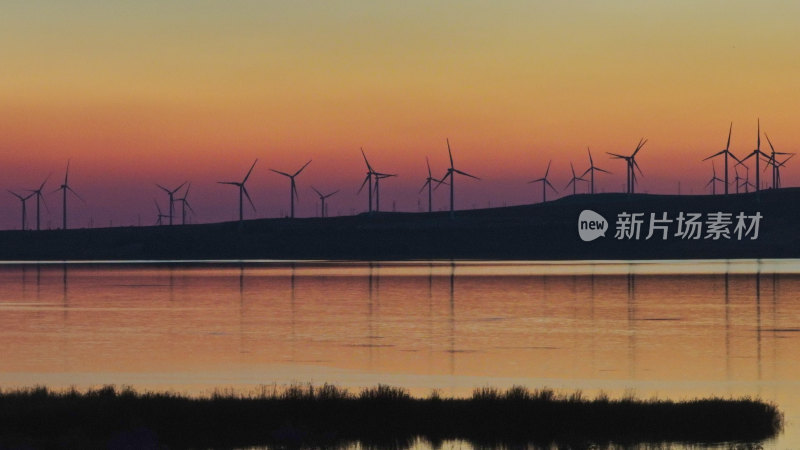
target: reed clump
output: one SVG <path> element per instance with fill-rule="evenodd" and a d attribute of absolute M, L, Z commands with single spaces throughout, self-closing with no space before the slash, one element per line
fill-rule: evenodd
<path fill-rule="evenodd" d="M 434 443 L 449 439 L 464 439 L 481 446 L 510 445 L 582 447 L 677 442 L 701 445 L 719 443 L 759 443 L 781 432 L 784 418 L 776 405 L 753 398 L 709 398 L 681 401 L 652 399 L 640 400 L 630 394 L 615 400 L 602 393 L 592 400 L 579 391 L 562 395 L 549 388 L 531 390 L 518 385 L 505 390 L 489 387 L 476 388 L 468 398 L 444 398 L 438 390 L 425 398 L 413 397 L 403 388 L 380 385 L 354 392 L 332 385 L 299 384 L 286 387 L 264 386 L 249 394 L 222 389 L 198 398 L 167 392 L 138 392 L 129 387 L 106 386 L 81 392 L 75 389 L 56 391 L 40 386 L 24 389 L 0 390 L 0 446 L 63 447 L 142 447 L 166 445 L 172 448 L 199 447 L 228 447 L 254 445 L 334 447 L 358 441 L 366 446 L 405 448 L 422 438 Z"/>

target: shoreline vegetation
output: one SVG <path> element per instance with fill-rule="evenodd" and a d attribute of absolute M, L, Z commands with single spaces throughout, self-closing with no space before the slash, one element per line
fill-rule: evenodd
<path fill-rule="evenodd" d="M 405 389 L 382 385 L 353 392 L 328 384 L 317 386 L 308 384 L 285 387 L 264 386 L 249 395 L 220 390 L 200 398 L 165 392 L 138 392 L 129 387 L 106 386 L 81 392 L 75 389 L 59 391 L 41 387 L 0 390 L 0 448 L 231 448 L 239 446 L 266 446 L 282 448 L 341 447 L 357 443 L 366 448 L 408 448 L 423 439 L 437 449 L 444 440 L 461 439 L 479 447 L 515 446 L 573 448 L 624 446 L 673 443 L 751 447 L 776 436 L 783 429 L 783 415 L 774 404 L 751 398 L 708 398 L 680 401 L 652 399 L 644 400 L 627 395 L 615 400 L 602 393 L 590 400 L 579 391 L 564 395 L 547 388 L 532 390 L 517 385 L 504 391 L 490 387 L 476 388 L 468 398 L 445 398 L 436 391 L 424 398 L 412 397 Z"/>

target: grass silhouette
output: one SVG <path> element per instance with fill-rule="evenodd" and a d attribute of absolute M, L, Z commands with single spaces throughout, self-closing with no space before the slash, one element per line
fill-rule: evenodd
<path fill-rule="evenodd" d="M 171 393 L 137 392 L 127 386 L 120 389 L 111 386 L 80 392 L 76 390 L 55 391 L 42 387 L 0 391 L 0 447 L 113 448 L 156 448 L 162 444 L 171 448 L 264 445 L 283 447 L 335 447 L 360 442 L 364 447 L 407 448 L 422 438 L 436 445 L 447 439 L 465 439 L 479 446 L 530 445 L 580 448 L 618 444 L 681 442 L 697 444 L 728 443 L 757 443 L 774 436 L 782 430 L 783 416 L 775 405 L 751 398 L 708 398 L 679 402 L 655 399 L 639 400 L 630 395 L 614 400 L 603 394 L 587 400 L 580 391 L 567 395 L 548 389 L 529 390 L 519 385 L 504 391 L 488 387 L 476 389 L 469 398 L 443 398 L 436 390 L 428 398 L 415 398 L 402 388 L 380 385 L 354 393 L 327 383 L 321 386 L 297 385 L 287 387 L 267 386 L 248 394 L 220 390 L 199 399 Z"/>

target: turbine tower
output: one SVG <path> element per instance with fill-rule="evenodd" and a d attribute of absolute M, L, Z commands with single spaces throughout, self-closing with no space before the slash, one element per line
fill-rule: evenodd
<path fill-rule="evenodd" d="M 609 174 L 612 172 L 594 166 L 592 156 L 589 147 L 587 147 L 587 151 L 589 156 L 590 162 L 590 167 L 580 176 L 582 177 L 588 173 L 590 174 L 590 193 L 593 194 L 595 193 L 594 186 L 594 172 L 597 171 Z"/>
<path fill-rule="evenodd" d="M 310 160 L 293 174 L 291 174 L 271 169 L 270 170 L 278 174 L 288 177 L 290 180 L 290 217 L 294 219 L 295 213 L 295 207 L 294 209 L 295 200 L 298 196 L 296 187 L 295 178 L 297 176 L 310 164 L 311 160 Z"/>
<path fill-rule="evenodd" d="M 28 191 L 31 192 L 36 196 L 36 230 L 39 231 L 40 229 L 40 202 L 43 203 L 47 211 L 49 212 L 49 208 L 47 206 L 46 202 L 44 202 L 42 191 L 44 187 L 50 176 L 49 174 L 39 187 L 38 189 Z"/>
<path fill-rule="evenodd" d="M 634 152 L 628 156 L 608 152 L 606 153 L 617 159 L 625 159 L 627 168 L 626 179 L 627 193 L 631 194 L 635 192 L 636 177 L 635 170 L 639 170 L 640 175 L 644 176 L 638 164 L 635 159 L 636 154 L 640 151 L 647 141 L 647 139 L 641 138 Z"/>
<path fill-rule="evenodd" d="M 419 192 L 420 194 L 427 186 L 428 190 L 428 212 L 431 213 L 432 211 L 432 201 L 433 181 L 440 182 L 441 180 L 434 178 L 432 175 L 428 157 L 426 155 L 426 163 L 428 172 L 428 176 L 425 182 Z"/>
<path fill-rule="evenodd" d="M 155 225 L 160 226 L 163 224 L 162 219 L 170 216 L 163 214 L 157 201 L 154 198 L 154 203 L 157 209 L 157 219 L 155 223 Z"/>
<path fill-rule="evenodd" d="M 53 193 L 60 191 L 62 191 L 62 229 L 67 230 L 67 191 L 69 191 L 76 196 L 80 200 L 85 203 L 84 199 L 68 185 L 68 178 L 70 161 L 68 159 L 68 163 L 66 169 L 64 183 L 57 189 Z"/>
<path fill-rule="evenodd" d="M 551 184 L 547 178 L 549 173 L 550 165 L 551 167 L 552 160 L 549 160 L 547 168 L 544 177 L 527 182 L 530 184 L 538 182 L 542 182 L 542 203 L 546 202 L 546 188 L 549 186 L 554 192 L 558 193 L 557 189 Z"/>
<path fill-rule="evenodd" d="M 702 161 L 704 161 L 724 154 L 724 165 L 725 163 L 724 174 L 725 177 L 724 182 L 724 191 L 727 196 L 729 188 L 728 167 L 728 158 L 729 156 L 738 162 L 741 162 L 738 158 L 729 151 L 731 137 L 732 127 L 732 121 L 729 128 L 729 133 L 725 149 L 703 159 Z M 738 192 L 738 186 L 737 189 Z"/>
<path fill-rule="evenodd" d="M 189 183 L 186 190 L 184 192 L 183 197 L 174 200 L 181 203 L 181 216 L 182 218 L 181 225 L 185 225 L 186 213 L 187 207 L 194 215 L 194 211 L 189 203 L 187 199 L 191 187 L 191 183 Z"/>
<path fill-rule="evenodd" d="M 322 193 L 314 187 L 312 185 L 312 189 L 317 193 L 319 197 L 321 202 L 321 206 L 320 217 L 324 218 L 325 216 L 326 218 L 326 207 L 325 203 L 326 199 L 330 197 L 339 192 L 339 190 L 337 190 L 328 194 L 324 194 Z"/>
<path fill-rule="evenodd" d="M 772 183 L 773 188 L 780 188 L 780 168 L 784 166 L 785 163 L 795 155 L 795 153 L 783 152 L 776 152 L 772 143 L 770 139 L 765 132 L 765 137 L 767 138 L 769 145 L 771 149 L 771 154 L 768 159 L 767 164 L 772 166 L 773 184 Z M 776 155 L 791 155 L 788 158 L 781 162 L 778 163 Z"/>
<path fill-rule="evenodd" d="M 721 179 L 716 176 L 715 166 L 712 160 L 712 177 L 706 185 L 705 187 L 712 186 L 712 195 L 716 195 L 716 183 L 717 181 L 721 182 L 725 181 Z M 726 192 L 727 190 L 727 185 L 726 187 Z"/>
<path fill-rule="evenodd" d="M 446 139 L 450 163 L 450 167 L 448 168 L 446 174 L 438 181 L 437 187 L 443 183 L 445 183 L 445 179 L 449 177 L 450 191 L 450 217 L 453 218 L 454 216 L 454 176 L 456 173 L 462 175 L 473 178 L 477 180 L 481 179 L 463 171 L 459 170 L 455 168 L 453 160 L 452 153 L 449 142 L 449 138 Z"/>
<path fill-rule="evenodd" d="M 21 229 L 24 230 L 26 229 L 26 220 L 27 214 L 26 205 L 26 201 L 32 197 L 35 193 L 32 193 L 24 197 L 10 190 L 7 191 L 16 197 L 21 201 L 22 207 L 22 218 Z"/>
<path fill-rule="evenodd" d="M 256 159 L 249 170 L 246 175 L 241 182 L 223 181 L 219 181 L 218 184 L 225 184 L 237 186 L 239 189 L 239 222 L 241 223 L 243 220 L 243 197 L 245 195 L 255 212 L 256 209 L 246 189 L 245 184 L 251 174 L 254 167 L 258 160 Z"/>
<path fill-rule="evenodd" d="M 373 206 L 372 197 L 372 178 L 375 173 L 368 161 L 362 147 L 361 152 L 367 167 L 366 177 L 365 178 L 356 194 L 358 194 L 363 190 L 364 186 L 368 184 L 368 213 L 372 213 L 372 204 Z"/>
<path fill-rule="evenodd" d="M 380 180 L 386 178 L 398 176 L 395 174 L 388 174 L 377 172 L 373 172 L 373 176 L 375 177 L 374 190 L 375 188 L 375 208 L 376 212 L 380 212 Z"/>
<path fill-rule="evenodd" d="M 759 164 L 759 160 L 763 157 L 768 159 L 768 155 L 760 150 L 760 119 L 758 120 L 757 143 L 757 148 L 747 156 L 741 160 L 737 165 L 742 164 L 748 159 L 755 156 L 755 170 L 756 176 L 755 189 L 756 193 L 760 192 L 760 179 Z"/>
<path fill-rule="evenodd" d="M 589 181 L 585 179 L 576 175 L 572 162 L 570 160 L 570 166 L 572 174 L 572 177 L 568 184 L 566 185 L 565 189 L 569 187 L 571 183 L 573 189 L 573 195 L 576 195 L 576 191 L 577 181 Z"/>
<path fill-rule="evenodd" d="M 176 188 L 172 190 L 167 189 L 167 188 L 157 184 L 158 187 L 163 190 L 168 194 L 169 202 L 169 225 L 171 226 L 173 225 L 174 207 L 174 194 L 184 186 L 187 182 L 185 181 L 180 185 Z"/>

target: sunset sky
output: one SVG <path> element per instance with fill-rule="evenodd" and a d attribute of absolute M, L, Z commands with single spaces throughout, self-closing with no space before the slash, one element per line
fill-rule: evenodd
<path fill-rule="evenodd" d="M 642 136 L 650 139 L 637 159 L 644 173 L 638 190 L 654 193 L 675 193 L 679 182 L 683 193 L 702 193 L 712 167 L 700 159 L 724 148 L 729 124 L 733 121 L 732 151 L 739 156 L 755 149 L 757 117 L 779 151 L 796 151 L 800 137 L 796 114 L 800 101 L 800 3 L 795 1 L 504 1 L 218 1 L 14 0 L 4 3 L 0 17 L 0 168 L 3 189 L 32 189 L 53 173 L 45 188 L 49 212 L 42 210 L 43 225 L 60 226 L 61 196 L 52 192 L 62 182 L 67 158 L 71 158 L 70 184 L 87 202 L 70 199 L 70 226 L 128 225 L 155 221 L 154 197 L 166 208 L 166 197 L 154 184 L 175 186 L 189 179 L 196 222 L 231 220 L 237 215 L 237 189 L 215 181 L 241 179 L 255 158 L 260 158 L 248 187 L 258 210 L 247 217 L 275 217 L 288 211 L 288 180 L 268 170 L 294 171 L 311 158 L 313 162 L 298 178 L 298 216 L 314 216 L 318 201 L 310 187 L 342 191 L 329 201 L 331 215 L 365 211 L 367 194 L 355 195 L 366 171 L 358 149 L 363 146 L 376 170 L 399 174 L 382 185 L 382 210 L 414 211 L 427 206 L 427 195 L 417 194 L 426 177 L 425 156 L 429 156 L 437 177 L 447 166 L 446 138 L 450 138 L 457 167 L 483 179 L 457 181 L 457 209 L 539 201 L 542 189 L 526 182 L 541 176 L 552 158 L 551 180 L 564 194 L 571 160 L 581 173 L 587 166 L 586 147 L 591 146 L 597 165 L 614 173 L 596 178 L 600 191 L 622 191 L 625 181 L 624 165 L 603 152 L 631 153 Z M 9 194 L 0 195 L 0 228 L 19 228 L 20 202 Z M 790 163 L 782 175 L 784 187 L 800 184 L 800 168 Z M 444 188 L 434 198 L 435 209 L 448 206 Z M 35 220 L 35 203 L 29 203 L 29 220 Z"/>

